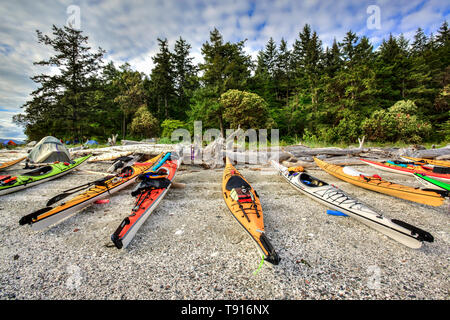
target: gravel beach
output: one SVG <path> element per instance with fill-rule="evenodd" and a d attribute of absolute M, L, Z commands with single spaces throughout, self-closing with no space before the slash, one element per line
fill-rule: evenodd
<path fill-rule="evenodd" d="M 362 201 L 383 212 L 387 217 L 402 220 L 430 232 L 435 238 L 434 243 L 425 243 L 420 250 L 410 249 L 348 217 L 329 216 L 326 212 L 327 208 L 294 190 L 269 165 L 236 165 L 237 168 L 259 193 L 263 209 L 267 236 L 282 259 L 278 267 L 266 263 L 258 270 L 261 258 L 253 242 L 231 216 L 224 202 L 221 192 L 222 169 L 207 170 L 183 164 L 174 181 L 186 184 L 186 188 L 172 188 L 160 205 L 147 220 L 127 249 L 119 250 L 111 246 L 110 236 L 130 211 L 134 203 L 130 187 L 112 196 L 108 204 L 96 204 L 84 209 L 58 225 L 36 233 L 28 226 L 19 226 L 18 221 L 24 215 L 44 207 L 47 200 L 65 189 L 100 178 L 84 171 L 105 171 L 111 163 L 86 163 L 79 170 L 61 178 L 26 190 L 0 197 L 0 299 L 270 299 L 429 299 L 448 300 L 450 296 L 449 266 L 450 258 L 450 231 L 449 200 L 437 208 L 406 201 L 360 188 L 339 180 L 318 169 L 308 171 L 313 175 L 337 186 Z M 413 177 L 381 172 L 364 165 L 354 167 L 371 174 L 379 173 L 387 180 L 413 186 L 420 186 Z M 11 169 L 8 174 L 21 172 Z"/>

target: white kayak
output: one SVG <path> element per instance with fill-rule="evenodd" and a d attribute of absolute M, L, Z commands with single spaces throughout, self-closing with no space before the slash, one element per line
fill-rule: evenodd
<path fill-rule="evenodd" d="M 368 206 L 353 198 L 338 188 L 318 179 L 304 172 L 289 172 L 288 168 L 272 160 L 272 166 L 278 170 L 280 174 L 289 182 L 291 186 L 313 199 L 333 209 L 344 213 L 353 218 L 403 244 L 411 248 L 417 249 L 421 247 L 423 241 L 434 242 L 433 236 L 427 232 L 402 221 L 388 218 L 368 207 Z"/>

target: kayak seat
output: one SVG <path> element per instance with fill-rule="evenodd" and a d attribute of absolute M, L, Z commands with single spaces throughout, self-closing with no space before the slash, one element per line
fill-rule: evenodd
<path fill-rule="evenodd" d="M 251 186 L 243 179 L 239 176 L 231 176 L 226 185 L 226 190 L 230 191 L 233 189 L 241 188 L 249 190 L 251 189 Z"/>
<path fill-rule="evenodd" d="M 320 180 L 310 176 L 304 173 L 300 179 L 300 181 L 304 184 L 313 187 L 320 187 L 328 184 Z"/>
<path fill-rule="evenodd" d="M 163 189 L 168 188 L 172 181 L 166 178 L 152 179 L 147 178 L 141 182 L 133 189 L 131 194 L 132 196 L 136 196 L 144 192 L 153 190 L 158 189 Z"/>

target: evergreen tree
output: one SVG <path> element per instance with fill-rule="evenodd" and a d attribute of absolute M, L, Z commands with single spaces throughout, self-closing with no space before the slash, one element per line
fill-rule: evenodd
<path fill-rule="evenodd" d="M 174 112 L 172 103 L 175 96 L 175 73 L 174 69 L 173 56 L 168 47 L 168 40 L 158 38 L 159 47 L 159 51 L 152 59 L 155 65 L 150 75 L 151 87 L 151 94 L 156 100 L 158 118 L 161 120 L 170 118 Z"/>
<path fill-rule="evenodd" d="M 123 118 L 122 129 L 122 134 L 124 140 L 127 132 L 127 125 L 132 115 L 141 107 L 147 107 L 146 93 L 144 89 L 143 76 L 140 72 L 133 71 L 128 64 L 121 66 L 121 73 L 119 78 L 115 81 L 115 85 L 117 86 L 119 93 L 114 100 L 119 106 L 122 111 Z"/>
<path fill-rule="evenodd" d="M 271 80 L 274 78 L 276 71 L 276 66 L 279 53 L 278 53 L 276 44 L 272 37 L 271 37 L 266 45 L 264 50 L 260 51 L 257 58 L 257 66 L 255 74 L 260 75 L 267 74 Z"/>
<path fill-rule="evenodd" d="M 277 95 L 279 99 L 285 101 L 286 105 L 289 98 L 291 87 L 292 72 L 291 65 L 291 53 L 287 46 L 287 42 L 282 38 L 279 47 L 276 61 L 275 68 L 274 80 L 277 86 Z"/>
<path fill-rule="evenodd" d="M 250 90 L 256 93 L 260 96 L 270 105 L 275 109 L 279 104 L 277 100 L 275 79 L 276 73 L 276 64 L 278 57 L 278 53 L 277 46 L 273 38 L 270 38 L 267 43 L 264 49 L 258 52 L 255 74 L 254 76 L 250 81 L 248 86 Z"/>
<path fill-rule="evenodd" d="M 250 69 L 252 65 L 251 57 L 244 53 L 244 45 L 245 41 L 241 41 L 236 43 L 224 42 L 222 36 L 215 27 L 210 33 L 210 40 L 203 44 L 201 51 L 203 55 L 204 61 L 199 67 L 203 74 L 201 81 L 204 86 L 208 88 L 208 95 L 213 94 L 214 98 L 218 101 L 221 94 L 231 89 L 243 89 L 247 86 L 250 75 Z M 215 110 L 205 110 L 205 114 L 215 113 L 223 136 L 224 130 L 223 107 L 215 103 L 210 106 Z"/>
<path fill-rule="evenodd" d="M 445 20 L 438 31 L 438 35 L 436 37 L 436 41 L 439 46 L 442 47 L 447 45 L 447 47 L 450 40 L 450 32 L 448 28 L 448 24 Z"/>
<path fill-rule="evenodd" d="M 338 44 L 335 37 L 331 49 L 327 47 L 325 52 L 324 59 L 324 71 L 327 76 L 331 78 L 335 76 L 335 74 L 339 71 L 342 66 L 341 52 L 339 48 Z"/>
<path fill-rule="evenodd" d="M 425 51 L 427 44 L 428 40 L 425 34 L 421 28 L 419 27 L 416 32 L 416 33 L 414 37 L 414 41 L 413 41 L 411 50 L 413 54 L 418 55 L 416 54 L 421 54 Z"/>
<path fill-rule="evenodd" d="M 199 85 L 197 76 L 198 68 L 193 63 L 193 57 L 190 57 L 190 53 L 191 45 L 186 42 L 185 40 L 180 37 L 175 44 L 173 56 L 174 80 L 174 87 L 178 102 L 177 104 L 176 117 L 178 119 L 184 120 L 189 103 L 190 97 L 192 93 Z"/>
<path fill-rule="evenodd" d="M 33 64 L 46 67 L 57 67 L 58 73 L 51 75 L 44 74 L 36 75 L 31 78 L 39 87 L 31 93 L 32 99 L 24 104 L 25 114 L 16 116 L 14 120 L 17 124 L 25 126 L 25 133 L 32 139 L 38 139 L 45 135 L 63 136 L 67 135 L 81 139 L 81 135 L 89 133 L 89 125 L 82 119 L 89 119 L 90 106 L 88 100 L 97 83 L 96 79 L 98 75 L 104 52 L 100 47 L 97 52 L 91 52 L 91 48 L 87 46 L 88 37 L 82 35 L 82 31 L 66 27 L 59 28 L 53 24 L 52 30 L 53 38 L 37 30 L 38 43 L 48 46 L 56 53 L 48 59 L 36 62 Z"/>

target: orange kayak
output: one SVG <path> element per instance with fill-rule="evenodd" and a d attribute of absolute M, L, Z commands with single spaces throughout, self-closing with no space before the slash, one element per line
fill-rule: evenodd
<path fill-rule="evenodd" d="M 370 176 L 355 170 L 355 169 L 348 167 L 343 167 L 336 165 L 330 164 L 320 159 L 314 158 L 314 160 L 318 166 L 329 174 L 334 176 L 337 178 L 357 186 L 377 192 L 385 194 L 407 200 L 433 206 L 441 206 L 446 199 L 439 194 L 432 191 L 426 191 L 419 188 L 415 188 L 387 181 L 376 175 Z"/>
<path fill-rule="evenodd" d="M 258 248 L 264 256 L 264 260 L 276 265 L 279 263 L 280 259 L 265 234 L 264 228 L 263 213 L 259 197 L 257 193 L 237 170 L 236 170 L 227 157 L 225 169 L 223 173 L 222 189 L 225 202 L 231 213 L 236 220 L 247 233 L 255 242 Z"/>

